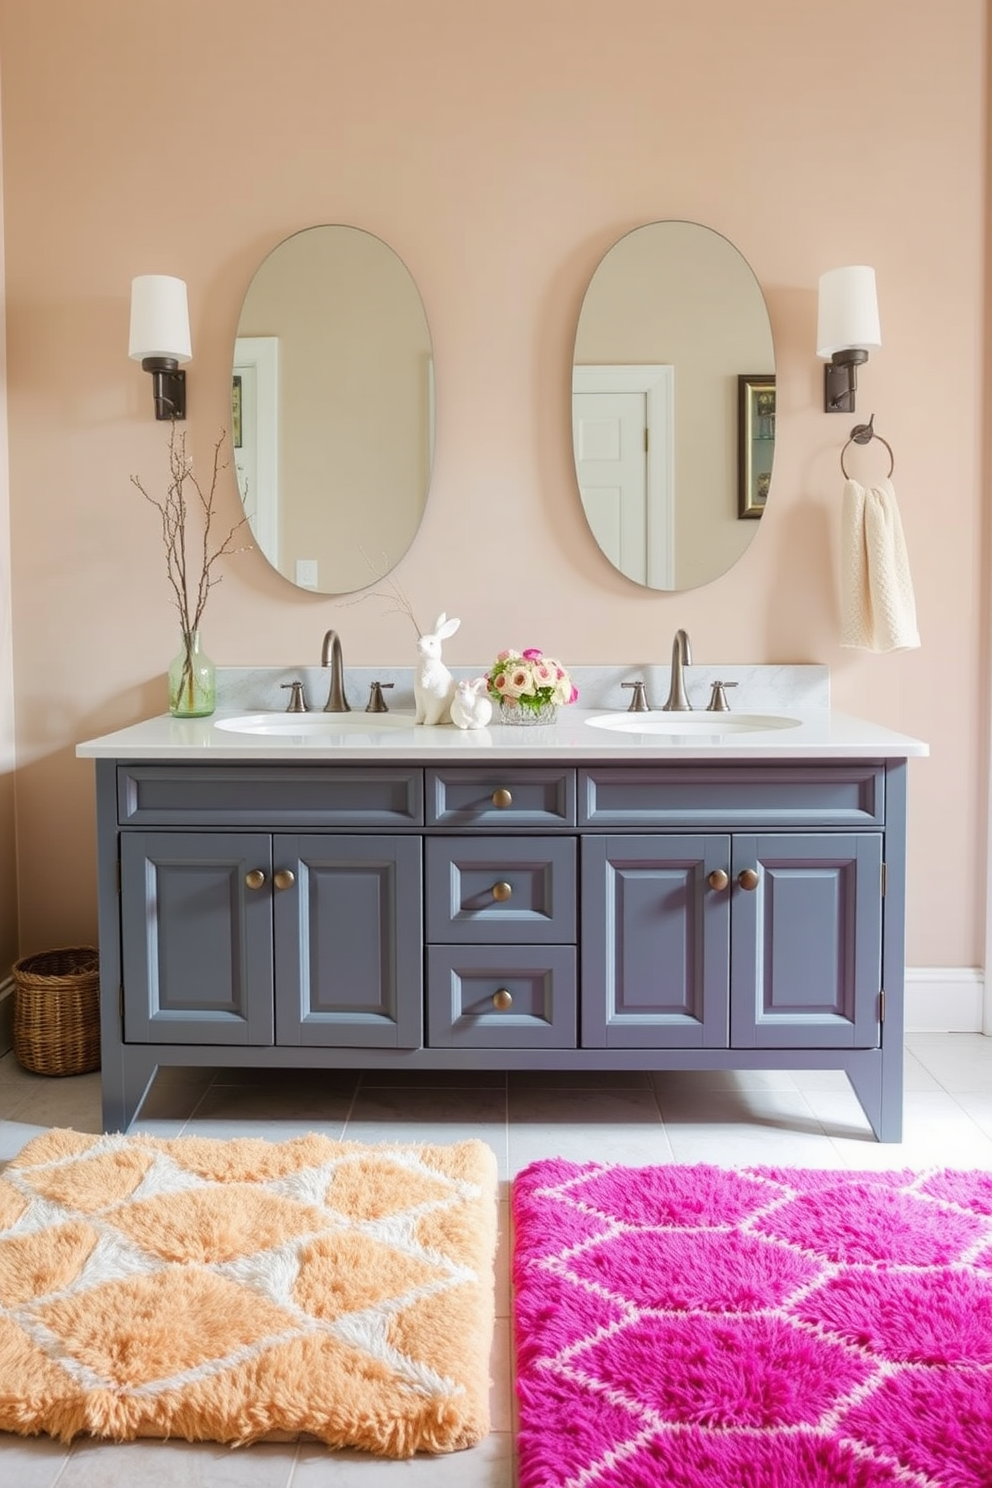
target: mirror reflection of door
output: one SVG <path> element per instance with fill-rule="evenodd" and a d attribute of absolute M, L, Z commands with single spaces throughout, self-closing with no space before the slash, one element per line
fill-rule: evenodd
<path fill-rule="evenodd" d="M 661 589 L 673 588 L 675 569 L 673 399 L 673 368 L 664 366 L 583 366 L 573 368 L 573 433 L 576 470 L 586 518 L 601 549 L 615 566 L 635 582 Z"/>
<path fill-rule="evenodd" d="M 232 426 L 234 462 L 242 503 L 255 541 L 273 566 L 278 567 L 279 533 L 278 426 L 278 339 L 274 337 L 237 337 L 235 345 L 234 375 L 235 391 Z"/>

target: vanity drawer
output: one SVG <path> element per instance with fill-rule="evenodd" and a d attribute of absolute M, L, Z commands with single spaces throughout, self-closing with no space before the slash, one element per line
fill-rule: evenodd
<path fill-rule="evenodd" d="M 500 940 L 533 943 L 575 942 L 577 929 L 576 838 L 493 837 L 479 839 L 436 837 L 426 839 L 426 940 L 453 943 L 479 943 Z"/>
<path fill-rule="evenodd" d="M 158 765 L 120 765 L 117 775 L 118 820 L 126 825 L 297 827 L 387 827 L 414 826 L 423 824 L 423 771 L 405 766 L 372 769 L 322 766 Z"/>
<path fill-rule="evenodd" d="M 830 765 L 803 762 L 746 766 L 677 765 L 653 767 L 586 768 L 579 772 L 579 825 L 590 827 L 642 829 L 653 827 L 713 827 L 726 831 L 742 827 L 821 827 L 882 826 L 884 822 L 884 767 L 873 762 Z"/>
<path fill-rule="evenodd" d="M 574 946 L 535 947 L 483 945 L 477 946 L 429 946 L 427 960 L 428 989 L 427 994 L 428 1043 L 432 1047 L 536 1048 L 575 1048 L 577 1043 L 577 955 Z"/>
<path fill-rule="evenodd" d="M 479 827 L 571 827 L 575 825 L 576 782 L 574 770 L 555 768 L 548 769 L 498 765 L 484 769 L 428 769 L 426 773 L 426 816 L 428 825 Z"/>

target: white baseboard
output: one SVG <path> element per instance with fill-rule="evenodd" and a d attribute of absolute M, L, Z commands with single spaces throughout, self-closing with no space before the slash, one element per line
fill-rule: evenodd
<path fill-rule="evenodd" d="M 13 1047 L 14 984 L 12 977 L 8 977 L 0 982 L 0 1057 L 11 1051 Z"/>
<path fill-rule="evenodd" d="M 907 1032 L 983 1032 L 985 981 L 982 968 L 907 968 L 905 984 L 905 1020 Z"/>

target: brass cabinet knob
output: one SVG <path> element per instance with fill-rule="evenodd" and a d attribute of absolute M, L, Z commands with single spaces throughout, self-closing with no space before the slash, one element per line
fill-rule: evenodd
<path fill-rule="evenodd" d="M 506 988 L 500 988 L 494 993 L 492 1001 L 495 1008 L 499 1011 L 506 1011 L 512 1006 L 513 1000 L 511 992 Z"/>
<path fill-rule="evenodd" d="M 747 891 L 752 891 L 757 888 L 759 881 L 759 874 L 753 869 L 745 869 L 738 875 L 738 882 L 741 888 Z"/>
<path fill-rule="evenodd" d="M 512 887 L 508 882 L 502 881 L 493 885 L 492 892 L 493 899 L 499 902 L 509 901 L 512 896 Z"/>
<path fill-rule="evenodd" d="M 707 882 L 710 888 L 716 891 L 720 891 L 726 889 L 729 884 L 729 876 L 726 871 L 719 869 L 711 872 L 707 878 Z"/>
<path fill-rule="evenodd" d="M 245 876 L 245 883 L 247 888 L 251 890 L 256 890 L 262 887 L 265 882 L 265 873 L 259 869 L 255 869 L 247 872 Z"/>
<path fill-rule="evenodd" d="M 273 876 L 273 881 L 277 889 L 282 890 L 291 888 L 295 882 L 295 875 L 291 870 L 285 869 L 280 869 L 275 872 Z"/>
<path fill-rule="evenodd" d="M 493 805 L 499 809 L 505 809 L 512 805 L 512 794 L 507 788 L 498 788 L 491 797 Z"/>

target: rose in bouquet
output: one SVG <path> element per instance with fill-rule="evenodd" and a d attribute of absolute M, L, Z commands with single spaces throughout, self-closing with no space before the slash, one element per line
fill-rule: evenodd
<path fill-rule="evenodd" d="M 488 695 L 505 707 L 537 712 L 551 706 L 573 703 L 578 699 L 578 692 L 564 666 L 555 658 L 547 656 L 539 649 L 530 648 L 523 651 L 505 650 L 500 652 L 487 674 Z"/>

